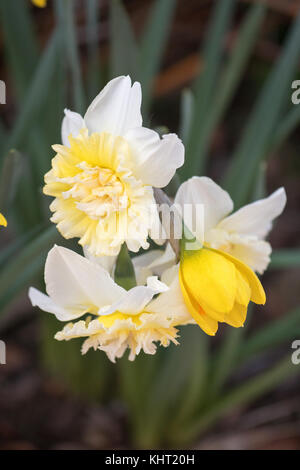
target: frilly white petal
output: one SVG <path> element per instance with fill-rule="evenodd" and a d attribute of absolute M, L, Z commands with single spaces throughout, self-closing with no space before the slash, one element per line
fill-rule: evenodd
<path fill-rule="evenodd" d="M 168 290 L 168 286 L 160 281 L 158 279 L 156 276 L 150 276 L 147 281 L 147 286 L 138 286 L 131 289 L 124 294 L 121 299 L 114 303 L 108 307 L 104 307 L 99 310 L 99 315 L 109 315 L 116 312 L 120 312 L 124 314 L 136 315 L 141 313 L 149 302 L 150 302 L 155 295 Z"/>
<path fill-rule="evenodd" d="M 50 251 L 47 258 L 45 268 L 45 279 L 47 292 L 55 304 L 66 309 L 78 309 L 79 306 L 94 310 L 100 307 L 114 302 L 124 294 L 125 290 L 116 284 L 105 270 L 100 266 L 70 250 L 62 247 L 55 246 Z"/>
<path fill-rule="evenodd" d="M 80 321 L 76 323 L 71 323 L 65 326 L 63 330 L 54 335 L 56 340 L 68 340 L 79 337 L 88 337 L 81 348 L 84 355 L 90 348 L 97 349 L 104 351 L 112 362 L 115 362 L 116 358 L 121 358 L 128 347 L 130 351 L 129 360 L 133 361 L 142 349 L 147 354 L 155 355 L 156 349 L 155 342 L 159 342 L 162 346 L 167 347 L 171 342 L 178 344 L 176 339 L 178 331 L 175 327 L 176 323 L 171 314 L 169 316 L 152 313 L 144 313 L 139 318 L 140 322 L 137 325 L 130 317 L 116 320 L 111 327 L 104 327 L 99 320 L 93 320 L 88 324 L 84 321 Z"/>
<path fill-rule="evenodd" d="M 241 234 L 254 235 L 260 238 L 264 238 L 268 233 L 272 226 L 272 221 L 281 214 L 286 204 L 286 194 L 284 188 L 280 188 L 268 197 L 247 205 L 243 207 L 233 214 L 223 220 L 219 225 L 219 227 L 230 232 L 236 232 Z"/>
<path fill-rule="evenodd" d="M 64 110 L 65 115 L 62 122 L 61 134 L 62 140 L 63 145 L 70 147 L 69 138 L 70 135 L 74 136 L 72 137 L 77 137 L 81 129 L 85 128 L 86 126 L 84 121 L 81 115 L 77 113 L 67 109 Z"/>
<path fill-rule="evenodd" d="M 170 181 L 178 168 L 182 166 L 184 162 L 184 147 L 181 141 L 176 134 L 167 134 L 160 138 L 159 134 L 152 130 L 142 127 L 129 130 L 124 137 L 130 143 L 135 166 L 135 172 L 138 178 L 142 180 L 144 184 L 148 184 L 158 188 L 165 187 Z"/>
<path fill-rule="evenodd" d="M 38 306 L 42 310 L 46 312 L 54 314 L 58 320 L 63 321 L 69 321 L 78 318 L 83 315 L 87 311 L 83 308 L 79 308 L 76 312 L 76 310 L 69 310 L 65 309 L 60 306 L 55 304 L 51 298 L 34 288 L 30 288 L 28 294 L 31 302 L 33 306 Z"/>
<path fill-rule="evenodd" d="M 184 219 L 187 226 L 192 231 L 199 241 L 203 241 L 203 236 L 208 231 L 213 228 L 227 215 L 233 210 L 233 203 L 228 193 L 208 177 L 196 177 L 196 176 L 183 183 L 179 188 L 175 198 L 175 204 L 179 204 L 183 212 Z M 196 227 L 191 221 L 196 219 Z M 194 208 L 198 209 L 195 218 Z M 203 210 L 201 218 L 201 206 Z M 193 211 L 189 210 L 193 207 Z"/>
<path fill-rule="evenodd" d="M 94 100 L 89 107 L 85 115 L 84 119 L 87 127 L 91 133 L 96 132 L 107 132 L 117 136 L 123 136 L 128 130 L 142 125 L 141 106 L 141 86 L 137 81 L 132 85 L 131 80 L 129 76 L 122 76 L 114 79 L 109 82 Z"/>

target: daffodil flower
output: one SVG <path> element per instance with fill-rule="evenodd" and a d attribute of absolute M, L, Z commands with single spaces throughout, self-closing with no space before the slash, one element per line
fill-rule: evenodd
<path fill-rule="evenodd" d="M 52 169 L 46 175 L 44 193 L 55 198 L 50 207 L 54 214 L 51 219 L 65 238 L 80 237 L 79 243 L 87 248 L 90 254 L 96 256 L 116 256 L 125 241 L 129 250 L 136 252 L 142 247 L 148 248 L 147 238 L 159 223 L 158 215 L 153 194 L 153 187 L 163 187 L 167 185 L 176 171 L 184 162 L 184 147 L 179 138 L 174 134 L 165 135 L 161 138 L 155 131 L 142 127 L 141 104 L 141 88 L 139 82 L 131 83 L 129 76 L 116 78 L 109 82 L 92 103 L 83 118 L 79 114 L 66 110 L 62 126 L 62 145 L 52 146 L 57 153 L 52 162 Z"/>
<path fill-rule="evenodd" d="M 179 280 L 184 300 L 190 313 L 200 327 L 209 335 L 215 335 L 218 328 L 218 322 L 223 322 L 235 327 L 242 327 L 246 319 L 248 305 L 250 301 L 259 304 L 264 304 L 266 300 L 264 289 L 254 272 L 246 265 L 237 259 L 226 253 L 203 246 L 197 250 L 185 250 L 183 245 L 179 270 Z"/>
<path fill-rule="evenodd" d="M 280 188 L 268 197 L 246 205 L 231 215 L 233 208 L 233 203 L 228 193 L 209 178 L 205 177 L 193 177 L 181 185 L 174 201 L 184 210 L 185 205 L 203 205 L 204 213 L 203 220 L 199 220 L 193 231 L 196 238 L 207 246 L 220 250 L 229 254 L 240 260 L 260 274 L 264 272 L 270 262 L 271 246 L 265 239 L 272 227 L 273 220 L 281 214 L 286 204 L 286 196 L 284 188 Z M 189 222 L 185 220 L 186 225 L 191 229 Z"/>
<path fill-rule="evenodd" d="M 0 225 L 5 227 L 7 226 L 7 222 L 4 216 L 0 213 Z"/>
<path fill-rule="evenodd" d="M 38 7 L 42 8 L 46 7 L 47 3 L 47 0 L 31 0 L 34 5 Z"/>
<path fill-rule="evenodd" d="M 99 265 L 65 248 L 55 246 L 49 253 L 46 261 L 45 270 L 46 295 L 33 288 L 28 293 L 33 306 L 38 306 L 44 311 L 54 314 L 59 321 L 70 322 L 54 337 L 58 340 L 69 340 L 73 338 L 82 337 L 86 339 L 82 347 L 82 354 L 86 353 L 91 347 L 105 351 L 110 360 L 115 362 L 116 358 L 122 357 L 126 349 L 130 349 L 129 359 L 133 360 L 141 350 L 148 354 L 155 354 L 157 341 L 166 348 L 171 342 L 177 344 L 178 331 L 176 326 L 196 323 L 184 304 L 178 281 L 178 268 L 175 266 L 162 273 L 161 282 L 154 276 L 148 277 L 146 286 L 137 286 L 127 291 L 115 283 L 106 270 Z M 73 322 L 83 316 L 81 320 Z"/>
<path fill-rule="evenodd" d="M 164 252 L 160 250 L 153 250 L 132 259 L 136 272 L 137 281 L 143 283 L 147 276 L 163 274 L 165 283 L 169 275 L 177 277 L 177 285 L 173 279 L 173 294 L 176 290 L 176 301 L 182 310 L 184 305 L 188 313 L 206 334 L 214 336 L 218 329 L 218 323 L 226 323 L 234 327 L 242 327 L 246 319 L 248 305 L 250 301 L 259 304 L 265 304 L 266 298 L 262 285 L 253 271 L 246 265 L 237 259 L 226 253 L 203 246 L 200 242 L 193 241 L 193 250 L 185 249 L 191 243 L 191 233 L 188 240 L 183 239 L 181 243 L 181 261 L 176 265 L 176 257 L 169 244 Z M 195 250 L 195 244 L 199 246 Z"/>

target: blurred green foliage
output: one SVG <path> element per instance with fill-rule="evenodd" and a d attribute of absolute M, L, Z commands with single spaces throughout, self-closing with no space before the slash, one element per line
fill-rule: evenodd
<path fill-rule="evenodd" d="M 16 119 L 10 129 L 0 120 L 1 158 L 0 210 L 8 217 L 10 242 L 0 245 L 0 306 L 2 314 L 6 314 L 13 301 L 31 284 L 42 284 L 45 256 L 54 243 L 70 246 L 49 222 L 48 200 L 42 195 L 43 175 L 50 169 L 52 154 L 51 145 L 60 141 L 60 126 L 65 106 L 82 113 L 87 104 L 111 77 L 126 73 L 142 82 L 144 118 L 147 122 L 153 99 L 153 81 L 160 68 L 176 7 L 176 0 L 154 0 L 144 32 L 138 40 L 135 36 L 129 17 L 121 0 L 110 0 L 110 51 L 109 64 L 103 62 L 98 43 L 98 31 L 101 26 L 99 0 L 86 0 L 87 66 L 83 75 L 80 61 L 75 20 L 75 0 L 55 0 L 56 27 L 41 52 L 28 0 L 18 0 L 18 8 L 10 1 L 0 1 L 1 24 L 5 43 L 6 63 L 13 86 L 16 108 Z M 259 330 L 249 333 L 244 329 L 226 328 L 217 348 L 212 351 L 210 339 L 198 327 L 181 328 L 181 347 L 170 346 L 166 351 L 162 348 L 152 357 L 142 355 L 132 364 L 125 357 L 116 365 L 111 365 L 103 353 L 90 353 L 82 359 L 78 342 L 58 343 L 52 339 L 59 322 L 42 314 L 41 356 L 44 366 L 67 382 L 74 392 L 90 398 L 104 400 L 120 397 L 127 403 L 133 445 L 143 447 L 177 446 L 190 445 L 196 437 L 234 407 L 247 404 L 299 370 L 291 364 L 289 355 L 265 371 L 234 386 L 227 385 L 235 371 L 246 366 L 256 355 L 262 355 L 271 348 L 300 334 L 300 312 L 298 308 Z M 190 89 L 183 91 L 181 101 L 180 134 L 186 146 L 186 165 L 178 172 L 182 181 L 195 174 L 205 174 L 212 137 L 225 114 L 243 77 L 267 9 L 261 2 L 249 7 L 242 21 L 233 49 L 224 62 L 224 41 L 236 9 L 236 1 L 216 2 L 203 51 L 204 69 Z M 287 108 L 286 101 L 300 55 L 300 14 L 291 26 L 278 61 L 265 82 L 242 133 L 228 167 L 224 183 L 238 206 L 263 193 L 266 162 L 300 122 L 300 106 Z M 271 268 L 300 266 L 299 250 L 284 250 L 274 254 Z M 126 274 L 120 268 L 117 274 L 126 285 Z M 121 257 L 129 264 L 128 253 L 122 252 Z"/>

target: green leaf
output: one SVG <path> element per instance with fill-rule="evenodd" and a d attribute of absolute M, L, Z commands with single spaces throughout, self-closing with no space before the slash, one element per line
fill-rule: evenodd
<path fill-rule="evenodd" d="M 65 46 L 65 60 L 71 72 L 71 80 L 73 92 L 73 99 L 74 101 L 73 106 L 76 112 L 83 114 L 85 110 L 85 102 L 83 86 L 81 74 L 81 69 L 80 60 L 77 42 L 77 38 L 75 18 L 75 11 L 76 3 L 72 0 L 61 0 L 62 5 L 58 9 L 58 13 L 60 16 L 60 29 L 64 39 L 63 43 Z"/>
<path fill-rule="evenodd" d="M 30 6 L 30 2 L 26 0 L 18 0 L 18 8 L 11 2 L 0 2 L 0 9 L 3 26 L 4 42 L 7 54 L 7 60 L 11 76 L 16 88 L 16 93 L 20 101 L 19 105 L 20 109 L 26 99 L 29 86 L 38 61 L 38 56 L 37 39 L 34 32 L 35 30 L 29 10 Z M 38 141 L 40 142 L 44 136 L 41 127 L 31 123 L 31 127 L 27 134 L 26 142 L 31 156 L 33 153 L 32 149 L 35 148 Z M 38 177 L 38 169 L 43 159 L 43 155 L 40 144 L 37 153 L 36 164 L 34 170 L 35 175 Z M 7 144 L 6 137 L 1 142 L 1 151 L 7 152 L 11 143 Z M 31 191 L 30 187 L 27 191 Z"/>
<path fill-rule="evenodd" d="M 210 381 L 208 399 L 211 403 L 219 396 L 225 383 L 232 372 L 236 363 L 238 356 L 240 347 L 244 333 L 243 328 L 232 329 L 231 327 L 227 331 L 222 343 L 217 350 L 213 368 L 212 369 L 212 376 Z"/>
<path fill-rule="evenodd" d="M 15 2 L 7 1 L 0 1 L 1 23 L 5 41 L 4 42 L 10 68 L 10 75 L 15 83 L 19 97 L 23 97 L 25 94 L 34 69 L 36 65 L 38 58 L 37 40 L 34 31 L 35 31 L 29 11 L 30 3 L 28 0 L 18 0 L 18 7 Z"/>
<path fill-rule="evenodd" d="M 101 70 L 100 49 L 98 37 L 99 37 L 99 26 L 100 2 L 97 0 L 87 0 L 85 3 L 86 7 L 87 25 L 88 56 L 88 95 L 90 101 L 94 99 L 99 92 L 101 88 Z"/>
<path fill-rule="evenodd" d="M 66 342 L 65 341 L 59 342 L 54 339 L 54 335 L 62 329 L 62 323 L 57 320 L 53 315 L 43 312 L 39 312 L 41 324 L 41 363 L 49 373 L 59 379 L 61 383 L 65 384 L 76 397 L 84 398 L 86 400 L 99 402 L 111 386 L 111 378 L 112 368 L 105 354 L 101 351 L 95 351 L 91 350 L 85 355 L 81 355 L 81 346 L 84 339 L 81 338 Z"/>
<path fill-rule="evenodd" d="M 270 391 L 289 377 L 293 376 L 300 372 L 300 368 L 292 364 L 290 354 L 274 366 L 254 378 L 248 380 L 243 384 L 230 391 L 211 407 L 206 410 L 200 417 L 183 429 L 180 438 L 181 444 L 190 442 L 204 432 L 223 416 L 239 406 L 244 406 L 252 402 L 266 393 Z"/>
<path fill-rule="evenodd" d="M 255 332 L 248 340 L 244 341 L 239 353 L 239 363 L 243 363 L 250 358 L 268 349 L 273 348 L 277 345 L 285 341 L 294 339 L 298 335 L 300 334 L 300 308 L 296 308 L 296 309 L 279 319 L 275 321 L 258 331 Z"/>
<path fill-rule="evenodd" d="M 184 393 L 179 394 L 176 414 L 170 425 L 172 428 L 172 435 L 178 431 L 182 427 L 182 423 L 188 422 L 196 413 L 206 400 L 206 395 L 208 384 L 208 380 L 210 364 L 209 349 L 209 337 L 198 328 L 194 326 L 189 327 L 184 327 L 184 333 L 180 343 L 184 344 L 186 342 L 190 343 L 189 352 L 186 356 L 186 360 L 189 365 L 189 375 L 185 384 Z M 169 441 L 172 442 L 172 437 Z"/>
<path fill-rule="evenodd" d="M 295 267 L 299 267 L 300 265 L 300 251 L 299 247 L 294 249 L 284 249 L 273 252 L 271 258 L 271 263 L 270 268 L 273 269 L 282 269 Z"/>
<path fill-rule="evenodd" d="M 259 163 L 265 155 L 266 148 L 270 145 L 272 134 L 278 124 L 284 102 L 292 80 L 293 74 L 298 63 L 299 59 L 300 25 L 300 14 L 299 14 L 292 27 L 287 38 L 282 54 L 274 67 L 264 86 L 259 98 L 254 108 L 242 138 L 236 150 L 226 175 L 225 182 L 225 186 L 234 200 L 237 207 L 239 207 L 247 202 Z"/>
<path fill-rule="evenodd" d="M 0 211 L 7 212 L 13 202 L 16 192 L 18 184 L 22 171 L 22 156 L 19 152 L 15 150 L 11 150 L 6 156 L 3 161 L 1 169 L 0 180 Z"/>
<path fill-rule="evenodd" d="M 150 102 L 153 81 L 159 69 L 165 50 L 173 17 L 176 8 L 177 0 L 156 0 L 153 7 L 142 38 L 140 53 L 139 78 L 142 84 L 143 92 L 143 111 L 145 115 L 147 115 L 151 101 Z"/>
<path fill-rule="evenodd" d="M 259 165 L 256 177 L 256 180 L 254 190 L 253 189 L 251 200 L 254 201 L 265 198 L 267 196 L 266 181 L 266 164 L 263 160 Z"/>
<path fill-rule="evenodd" d="M 196 81 L 194 86 L 195 98 L 195 110 L 192 124 L 187 143 L 186 152 L 186 162 L 180 171 L 181 178 L 184 180 L 197 173 L 200 165 L 198 158 L 199 147 L 201 143 L 199 139 L 199 133 L 206 119 L 207 115 L 212 103 L 212 100 L 215 95 L 217 83 L 220 71 L 223 53 L 224 38 L 232 16 L 234 8 L 234 0 L 229 0 L 226 2 L 216 2 L 216 4 L 205 43 L 204 54 L 204 69 Z"/>
<path fill-rule="evenodd" d="M 181 101 L 180 124 L 180 129 L 179 134 L 184 144 L 186 144 L 188 136 L 190 132 L 193 116 L 195 106 L 195 102 L 193 94 L 191 90 L 185 89 L 182 93 L 181 97 Z"/>
<path fill-rule="evenodd" d="M 110 55 L 111 59 L 111 77 L 115 77 L 121 75 L 130 75 L 132 79 L 136 79 L 137 75 L 138 48 L 130 20 L 121 0 L 111 0 L 110 5 L 110 11 L 111 17 L 110 21 L 111 35 L 111 51 Z"/>
<path fill-rule="evenodd" d="M 266 157 L 269 156 L 276 151 L 289 136 L 297 127 L 300 121 L 300 105 L 294 105 L 292 109 L 290 109 L 287 115 L 283 117 L 283 118 L 278 124 L 275 132 L 271 136 L 269 145 L 266 152 Z"/>
<path fill-rule="evenodd" d="M 53 78 L 56 64 L 58 49 L 60 44 L 58 31 L 55 31 L 52 36 L 40 61 L 34 76 L 19 114 L 6 146 L 8 152 L 13 147 L 17 147 L 26 134 L 30 129 L 33 121 L 41 111 L 47 95 L 46 91 L 48 86 Z"/>
<path fill-rule="evenodd" d="M 144 448 L 155 448 L 166 439 L 165 432 L 167 424 L 174 415 L 173 409 L 176 409 L 190 376 L 192 366 L 190 359 L 193 355 L 195 344 L 184 340 L 179 348 L 172 345 L 164 353 L 161 365 L 158 367 L 151 386 L 151 393 L 147 390 L 143 401 L 144 415 L 144 422 L 147 422 L 147 426 L 144 430 L 142 435 L 138 436 L 139 440 L 138 444 Z"/>
<path fill-rule="evenodd" d="M 9 244 L 6 244 L 0 251 L 0 273 L 4 266 L 9 260 L 13 256 L 17 253 L 27 244 L 32 241 L 33 238 L 36 237 L 41 230 L 41 227 L 35 227 L 28 232 L 24 234 L 19 235 L 16 239 Z"/>
<path fill-rule="evenodd" d="M 234 46 L 225 69 L 220 78 L 215 90 L 215 97 L 212 97 L 212 102 L 210 107 L 207 111 L 207 115 L 198 131 L 198 136 L 197 157 L 198 163 L 197 174 L 202 174 L 205 170 L 207 155 L 212 136 L 218 124 L 223 117 L 230 103 L 239 84 L 248 63 L 249 58 L 257 41 L 257 35 L 263 20 L 266 9 L 265 5 L 261 4 L 254 4 L 250 9 L 240 29 Z"/>
<path fill-rule="evenodd" d="M 127 290 L 131 289 L 131 288 L 136 286 L 136 282 L 135 273 L 131 258 L 130 258 L 128 250 L 126 244 L 124 243 L 119 254 L 117 259 L 114 277 L 115 277 L 115 282 Z"/>

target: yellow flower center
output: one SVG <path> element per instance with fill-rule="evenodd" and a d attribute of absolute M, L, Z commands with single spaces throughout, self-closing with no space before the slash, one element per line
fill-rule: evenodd
<path fill-rule="evenodd" d="M 113 213 L 129 208 L 129 200 L 124 183 L 120 179 L 113 170 L 97 166 L 92 166 L 84 161 L 76 166 L 82 171 L 72 178 L 67 178 L 71 188 L 62 194 L 65 199 L 71 197 L 76 201 L 76 205 L 78 209 L 86 213 L 90 218 L 95 219 L 104 218 L 109 216 Z"/>
<path fill-rule="evenodd" d="M 109 315 L 101 315 L 98 319 L 98 320 L 103 327 L 108 328 L 112 327 L 117 320 L 126 320 L 131 319 L 132 322 L 137 326 L 141 324 L 140 315 L 148 313 L 146 312 L 141 312 L 140 314 L 136 315 L 124 314 L 118 311 L 114 313 Z"/>

